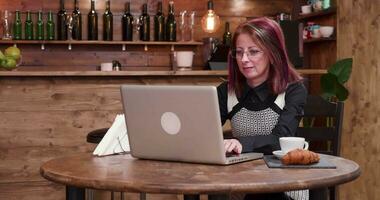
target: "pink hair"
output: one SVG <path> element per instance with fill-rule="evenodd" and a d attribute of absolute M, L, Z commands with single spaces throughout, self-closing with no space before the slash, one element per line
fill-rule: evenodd
<path fill-rule="evenodd" d="M 241 24 L 235 31 L 232 41 L 232 49 L 236 48 L 237 37 L 238 38 L 240 34 L 249 34 L 254 42 L 263 50 L 265 54 L 269 56 L 270 64 L 268 83 L 274 95 L 275 94 L 279 94 L 285 91 L 289 83 L 301 81 L 303 79 L 294 68 L 289 59 L 286 50 L 284 36 L 281 28 L 277 22 L 266 17 L 260 17 Z M 228 87 L 230 92 L 235 91 L 239 97 L 241 93 L 246 79 L 239 69 L 237 63 L 236 58 L 233 58 L 230 51 L 228 58 L 228 69 L 229 73 L 228 80 Z"/>

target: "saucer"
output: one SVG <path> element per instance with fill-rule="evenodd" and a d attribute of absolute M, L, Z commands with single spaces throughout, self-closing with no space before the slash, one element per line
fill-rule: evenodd
<path fill-rule="evenodd" d="M 280 150 L 276 150 L 278 151 L 274 151 L 272 152 L 274 156 L 275 156 L 279 159 L 280 159 L 287 153 L 285 153 Z"/>

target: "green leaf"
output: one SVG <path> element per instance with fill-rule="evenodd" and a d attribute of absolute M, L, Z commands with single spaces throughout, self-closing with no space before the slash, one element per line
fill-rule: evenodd
<path fill-rule="evenodd" d="M 327 100 L 329 100 L 333 98 L 331 97 L 336 97 L 339 101 L 343 101 L 347 99 L 349 94 L 349 91 L 340 83 L 339 83 L 338 79 L 335 74 L 331 74 L 327 73 L 329 74 L 323 74 L 321 77 L 320 82 L 321 80 L 322 97 Z"/>
<path fill-rule="evenodd" d="M 336 97 L 337 97 L 339 101 L 344 101 L 348 98 L 349 92 L 342 84 L 338 83 L 336 87 Z"/>
<path fill-rule="evenodd" d="M 342 84 L 348 81 L 352 71 L 352 65 L 353 59 L 351 58 L 347 58 L 338 61 L 334 64 L 328 69 L 328 73 L 334 74 L 337 78 L 338 82 Z"/>
<path fill-rule="evenodd" d="M 329 73 L 327 74 L 323 74 L 320 79 L 322 92 L 324 93 L 333 94 L 335 95 L 336 93 L 336 86 L 338 83 L 337 77 L 333 74 L 329 74 Z"/>

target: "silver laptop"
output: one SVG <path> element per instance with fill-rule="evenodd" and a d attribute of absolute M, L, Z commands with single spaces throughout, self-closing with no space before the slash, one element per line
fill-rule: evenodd
<path fill-rule="evenodd" d="M 126 122 L 131 151 L 132 156 L 137 158 L 200 163 L 219 164 L 225 165 L 245 161 L 262 158 L 263 153 L 248 153 L 232 156 L 226 156 L 223 141 L 223 136 L 219 111 L 217 92 L 216 87 L 212 86 L 172 86 L 122 85 L 121 88 L 122 99 Z"/>

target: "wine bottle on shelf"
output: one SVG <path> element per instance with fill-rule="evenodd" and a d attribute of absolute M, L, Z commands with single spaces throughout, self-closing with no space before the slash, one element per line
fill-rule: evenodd
<path fill-rule="evenodd" d="M 223 35 L 223 43 L 226 47 L 230 47 L 231 46 L 232 36 L 232 35 L 229 28 L 229 22 L 226 22 L 225 25 L 225 31 Z"/>
<path fill-rule="evenodd" d="M 54 40 L 55 38 L 55 26 L 53 18 L 53 15 L 51 11 L 49 11 L 48 14 L 48 16 L 46 24 L 46 39 L 49 40 Z"/>
<path fill-rule="evenodd" d="M 88 15 L 88 40 L 98 40 L 98 18 L 97 13 L 95 9 L 95 0 L 91 0 L 91 7 L 90 11 Z"/>
<path fill-rule="evenodd" d="M 145 2 L 143 5 L 142 15 L 140 17 L 140 40 L 145 41 L 149 41 L 150 39 L 150 18 L 148 14 L 147 13 L 147 5 Z"/>
<path fill-rule="evenodd" d="M 21 19 L 20 12 L 21 11 L 17 10 L 15 12 L 15 18 L 13 26 L 13 39 L 17 40 L 21 40 L 22 38 L 22 23 Z"/>
<path fill-rule="evenodd" d="M 82 40 L 82 21 L 81 12 L 80 12 L 78 4 L 79 4 L 79 0 L 74 0 L 74 9 L 72 14 L 73 20 L 72 37 L 75 40 Z"/>
<path fill-rule="evenodd" d="M 162 1 L 158 2 L 157 13 L 154 18 L 154 40 L 157 41 L 164 41 L 165 39 L 165 18 L 162 11 Z"/>
<path fill-rule="evenodd" d="M 38 16 L 36 26 L 36 39 L 39 40 L 43 40 L 44 38 L 44 28 L 43 15 L 42 11 L 38 11 Z"/>
<path fill-rule="evenodd" d="M 57 14 L 57 39 L 60 40 L 67 40 L 67 27 L 66 20 L 67 14 L 64 5 L 64 0 L 60 0 L 60 9 Z"/>
<path fill-rule="evenodd" d="M 132 41 L 133 39 L 133 17 L 130 12 L 130 2 L 126 2 L 125 5 L 125 11 L 122 17 L 122 39 L 125 41 Z"/>
<path fill-rule="evenodd" d="M 103 40 L 110 41 L 114 40 L 113 39 L 113 15 L 110 9 L 110 0 L 106 0 L 106 9 L 104 14 L 103 15 Z"/>
<path fill-rule="evenodd" d="M 33 23 L 31 15 L 31 12 L 29 11 L 27 11 L 27 14 L 25 22 L 25 40 L 33 40 Z"/>
<path fill-rule="evenodd" d="M 176 41 L 176 22 L 174 12 L 174 3 L 175 2 L 171 1 L 169 3 L 169 11 L 166 23 L 166 40 L 169 41 Z"/>

